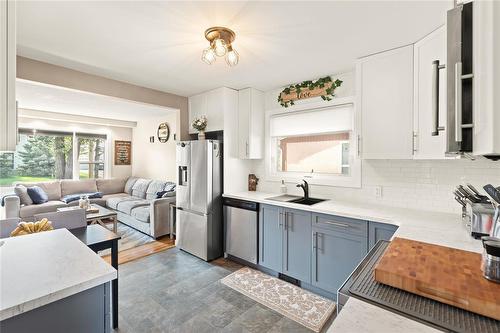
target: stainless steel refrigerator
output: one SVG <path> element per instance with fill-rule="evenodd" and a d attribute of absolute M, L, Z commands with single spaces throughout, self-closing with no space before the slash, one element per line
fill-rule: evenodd
<path fill-rule="evenodd" d="M 177 175 L 176 220 L 176 245 L 183 250 L 207 261 L 215 259 L 223 255 L 222 190 L 222 147 L 221 142 L 214 140 L 200 140 L 198 141 L 185 141 L 177 143 L 176 152 Z"/>

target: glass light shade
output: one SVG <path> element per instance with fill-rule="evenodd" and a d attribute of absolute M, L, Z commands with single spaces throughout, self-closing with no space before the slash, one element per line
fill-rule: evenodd
<path fill-rule="evenodd" d="M 239 61 L 239 54 L 233 49 L 231 49 L 227 54 L 225 59 L 227 64 L 232 67 L 233 66 L 237 65 Z"/>
<path fill-rule="evenodd" d="M 225 55 L 227 51 L 227 47 L 223 39 L 216 39 L 214 42 L 213 48 L 217 56 L 221 57 Z"/>
<path fill-rule="evenodd" d="M 216 56 L 214 50 L 210 47 L 208 48 L 203 50 L 202 55 L 202 60 L 206 63 L 210 65 L 216 61 Z"/>

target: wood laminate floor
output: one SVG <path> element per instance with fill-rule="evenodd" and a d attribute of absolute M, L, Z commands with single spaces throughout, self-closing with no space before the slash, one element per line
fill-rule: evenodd
<path fill-rule="evenodd" d="M 150 255 L 169 249 L 175 247 L 175 239 L 170 239 L 169 236 L 164 236 L 152 242 L 122 251 L 118 252 L 118 262 L 120 265 Z M 107 255 L 102 257 L 106 262 L 111 263 L 111 255 Z"/>
<path fill-rule="evenodd" d="M 240 268 L 239 264 L 223 259 L 219 259 L 209 263 L 203 261 L 176 248 L 172 248 L 119 266 L 119 328 L 114 332 L 197 332 L 311 332 L 310 330 L 222 284 L 220 279 Z"/>

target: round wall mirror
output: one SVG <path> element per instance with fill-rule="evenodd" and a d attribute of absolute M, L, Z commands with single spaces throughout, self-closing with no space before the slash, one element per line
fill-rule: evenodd
<path fill-rule="evenodd" d="M 158 139 L 160 143 L 165 143 L 168 141 L 170 134 L 170 132 L 169 127 L 167 123 L 162 123 L 158 126 L 157 135 Z"/>

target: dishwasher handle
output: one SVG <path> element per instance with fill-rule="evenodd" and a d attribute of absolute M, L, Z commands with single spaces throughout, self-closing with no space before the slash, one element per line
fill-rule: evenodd
<path fill-rule="evenodd" d="M 259 204 L 255 202 L 248 201 L 230 198 L 224 198 L 223 203 L 224 206 L 226 206 L 238 208 L 246 210 L 254 211 L 258 211 L 259 209 Z"/>

